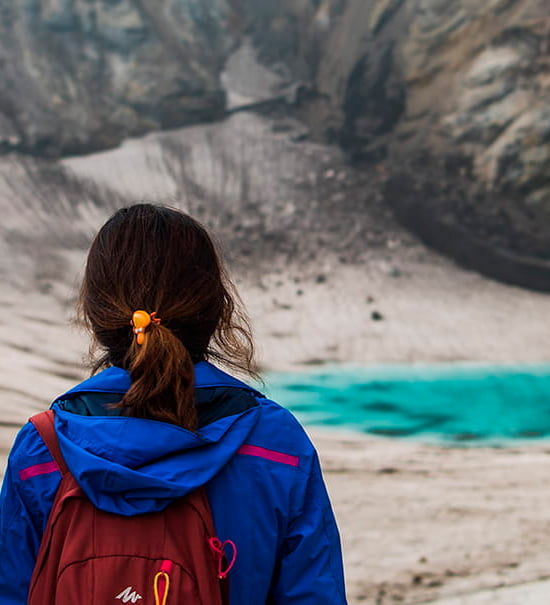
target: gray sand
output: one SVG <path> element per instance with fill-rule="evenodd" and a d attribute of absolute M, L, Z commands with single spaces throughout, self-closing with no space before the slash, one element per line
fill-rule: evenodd
<path fill-rule="evenodd" d="M 343 537 L 350 603 L 378 604 L 438 602 L 442 605 L 526 605 L 547 603 L 548 585 L 536 581 L 550 577 L 550 511 L 546 478 L 550 465 L 550 444 L 517 449 L 448 449 L 348 434 L 320 432 L 314 431 Z M 245 264 L 236 271 L 238 287 L 253 320 L 260 364 L 264 369 L 298 369 L 321 363 L 448 362 L 460 361 L 541 362 L 550 360 L 550 297 L 491 282 L 436 255 L 398 229 L 381 231 L 373 222 L 372 233 L 384 233 L 361 257 L 352 258 L 333 253 L 311 258 L 309 263 L 263 259 L 261 278 Z M 83 362 L 87 349 L 87 338 L 71 325 L 78 274 L 83 266 L 85 242 L 111 210 L 89 201 L 54 195 L 36 205 L 20 204 L 21 199 L 39 199 L 41 190 L 19 163 L 0 163 L 3 222 L 0 228 L 0 266 L 1 288 L 0 347 L 0 469 L 18 427 L 31 414 L 46 407 L 51 400 L 86 375 Z M 164 174 L 154 137 L 131 142 L 110 153 L 67 161 L 67 166 L 97 183 L 111 187 L 115 182 L 128 193 L 159 197 L 175 195 L 174 174 Z M 268 183 L 279 203 L 270 215 L 266 197 L 265 224 L 277 226 L 280 219 L 292 224 L 295 210 L 284 201 L 293 189 L 273 180 Z M 200 142 L 190 163 L 195 172 L 218 165 L 203 159 Z M 239 182 L 227 179 L 224 192 L 238 211 Z M 359 250 L 365 232 L 358 232 L 342 243 L 342 249 Z M 262 194 L 261 165 L 247 183 L 257 196 Z M 113 208 L 121 200 L 112 197 Z"/>

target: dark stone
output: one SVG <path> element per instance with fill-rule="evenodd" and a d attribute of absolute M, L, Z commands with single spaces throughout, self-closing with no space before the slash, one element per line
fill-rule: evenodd
<path fill-rule="evenodd" d="M 399 413 L 401 408 L 392 402 L 378 401 L 373 402 L 369 402 L 361 405 L 363 409 L 373 412 L 394 413 Z"/>
<path fill-rule="evenodd" d="M 476 433 L 466 432 L 464 433 L 460 433 L 453 436 L 454 441 L 461 442 L 474 441 L 478 441 L 484 438 L 480 435 Z"/>

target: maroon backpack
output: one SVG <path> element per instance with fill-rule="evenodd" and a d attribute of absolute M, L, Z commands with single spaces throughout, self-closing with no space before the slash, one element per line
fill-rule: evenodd
<path fill-rule="evenodd" d="M 213 520 L 204 488 L 174 502 L 161 512 L 126 517 L 101 511 L 93 506 L 67 468 L 59 447 L 54 427 L 54 414 L 51 410 L 32 417 L 31 421 L 47 446 L 62 474 L 62 480 L 56 495 L 41 544 L 29 591 L 28 605 L 105 605 L 127 603 L 146 605 L 225 605 L 229 603 L 227 574 L 234 563 L 235 549 L 232 563 L 228 566 L 223 553 L 224 546 L 215 535 Z"/>

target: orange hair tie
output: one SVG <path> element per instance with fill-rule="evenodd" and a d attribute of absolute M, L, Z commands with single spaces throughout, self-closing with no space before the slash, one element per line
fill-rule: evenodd
<path fill-rule="evenodd" d="M 151 323 L 160 324 L 161 320 L 160 318 L 156 317 L 156 312 L 149 313 L 143 310 L 138 310 L 133 313 L 131 322 L 130 322 L 133 327 L 133 331 L 136 336 L 137 345 L 142 345 L 145 338 L 145 331 Z"/>

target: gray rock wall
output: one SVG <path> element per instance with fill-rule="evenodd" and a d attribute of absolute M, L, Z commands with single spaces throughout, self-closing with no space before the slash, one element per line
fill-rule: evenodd
<path fill-rule="evenodd" d="M 434 223 L 421 230 L 425 239 L 441 248 L 440 239 L 429 236 L 444 223 L 445 229 L 456 227 L 478 242 L 521 256 L 550 260 L 550 6 L 546 0 L 287 0 L 276 2 L 255 0 L 0 0 L 0 150 L 51 156 L 111 147 L 130 135 L 204 121 L 215 121 L 231 110 L 273 102 L 305 123 L 303 137 L 340 143 L 353 159 L 376 171 L 387 181 L 386 200 L 401 217 L 421 216 Z"/>
<path fill-rule="evenodd" d="M 2 0 L 0 6 L 0 146 L 43 155 L 89 151 L 116 145 L 123 137 L 156 129 L 216 118 L 224 111 L 225 97 L 218 77 L 234 39 L 231 9 L 224 0 L 157 1 L 153 0 Z"/>
<path fill-rule="evenodd" d="M 325 124 L 324 135 L 335 136 L 355 159 L 377 167 L 387 180 L 386 202 L 428 242 L 474 267 L 469 249 L 488 248 L 498 252 L 498 259 L 483 271 L 504 278 L 509 254 L 521 268 L 532 259 L 550 260 L 550 5 L 543 0 L 380 0 L 376 2 L 349 0 L 345 4 L 333 2 L 314 80 L 318 113 L 307 108 L 302 113 L 308 120 Z M 448 245 L 451 232 L 462 245 Z M 518 282 L 517 266 L 510 281 Z"/>

